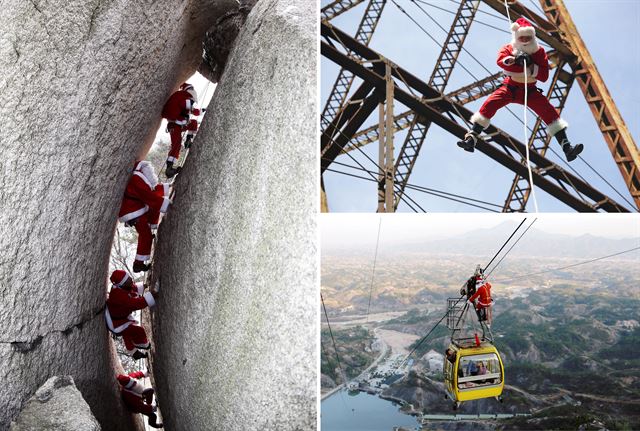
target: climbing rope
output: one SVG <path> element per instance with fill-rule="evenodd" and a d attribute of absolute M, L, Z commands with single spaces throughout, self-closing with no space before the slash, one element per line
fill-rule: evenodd
<path fill-rule="evenodd" d="M 528 108 L 528 93 L 527 70 L 527 63 L 525 59 L 523 62 L 524 88 L 524 110 L 523 108 L 524 138 L 525 150 L 528 174 L 530 187 L 536 213 L 538 213 L 538 207 L 533 180 L 530 159 L 530 152 L 528 140 L 527 114 Z M 509 26 L 511 26 L 511 21 L 509 8 L 506 0 L 503 0 L 507 14 Z"/>

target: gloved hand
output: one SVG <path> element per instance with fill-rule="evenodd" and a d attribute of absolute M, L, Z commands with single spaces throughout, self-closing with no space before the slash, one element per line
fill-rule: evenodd
<path fill-rule="evenodd" d="M 515 60 L 515 64 L 522 66 L 524 66 L 524 62 L 526 61 L 527 66 L 528 66 L 532 64 L 532 60 L 530 55 L 526 53 L 522 52 L 519 52 L 516 56 Z"/>
<path fill-rule="evenodd" d="M 197 108 L 193 108 L 191 113 L 195 116 L 199 116 L 201 112 L 201 110 Z"/>
<path fill-rule="evenodd" d="M 191 131 L 197 131 L 198 127 L 198 124 L 197 120 L 193 119 L 192 118 L 189 122 L 185 127 L 186 130 Z"/>

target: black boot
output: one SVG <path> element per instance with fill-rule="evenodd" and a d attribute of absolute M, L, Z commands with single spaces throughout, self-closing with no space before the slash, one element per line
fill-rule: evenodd
<path fill-rule="evenodd" d="M 185 139 L 184 145 L 185 149 L 189 149 L 192 143 L 192 140 L 193 136 L 191 135 L 187 135 Z"/>
<path fill-rule="evenodd" d="M 166 165 L 165 174 L 167 178 L 170 178 L 179 173 L 181 168 L 180 167 L 174 168 L 173 166 L 173 162 L 167 162 Z"/>
<path fill-rule="evenodd" d="M 566 131 L 567 130 L 563 129 L 556 133 L 556 138 L 561 146 L 566 157 L 568 162 L 575 160 L 579 154 L 583 151 L 584 147 L 582 144 L 577 144 L 576 146 L 572 146 L 566 135 Z"/>
<path fill-rule="evenodd" d="M 150 269 L 150 265 L 146 264 L 145 263 L 141 261 L 135 260 L 133 266 L 133 272 L 136 272 L 147 271 Z"/>
<path fill-rule="evenodd" d="M 163 424 L 161 423 L 157 423 L 157 417 L 155 413 L 151 413 L 149 416 L 148 423 L 152 428 L 162 428 L 163 426 Z"/>
<path fill-rule="evenodd" d="M 457 142 L 458 146 L 466 151 L 470 152 L 474 152 L 475 146 L 477 142 L 479 136 L 483 129 L 481 125 L 477 123 L 473 123 L 472 129 L 464 136 L 464 140 Z"/>
<path fill-rule="evenodd" d="M 134 360 L 138 360 L 143 358 L 147 358 L 148 356 L 148 354 L 139 350 L 136 349 L 136 350 L 132 356 L 132 357 Z"/>

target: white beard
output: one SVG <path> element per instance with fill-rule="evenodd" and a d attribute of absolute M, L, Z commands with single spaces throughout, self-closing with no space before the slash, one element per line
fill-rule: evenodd
<path fill-rule="evenodd" d="M 531 42 L 524 44 L 516 40 L 512 40 L 511 43 L 515 54 L 518 50 L 528 54 L 533 54 L 539 50 L 539 46 L 535 37 Z"/>
<path fill-rule="evenodd" d="M 147 179 L 151 184 L 153 189 L 158 183 L 158 178 L 153 167 L 149 161 L 141 161 L 138 166 L 137 170 L 139 170 Z"/>

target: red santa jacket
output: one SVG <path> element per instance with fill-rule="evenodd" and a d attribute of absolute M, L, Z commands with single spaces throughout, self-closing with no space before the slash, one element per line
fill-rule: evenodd
<path fill-rule="evenodd" d="M 167 211 L 170 203 L 168 196 L 169 192 L 169 183 L 157 183 L 157 178 L 150 178 L 152 175 L 152 168 L 149 162 L 143 161 L 136 162 L 134 171 L 125 190 L 124 196 L 119 213 L 119 221 L 126 223 L 148 212 L 150 207 L 157 211 L 164 213 Z"/>
<path fill-rule="evenodd" d="M 143 372 L 139 371 L 126 374 L 121 374 L 116 377 L 121 386 L 121 395 L 128 409 L 133 412 L 138 413 L 146 413 L 150 408 L 150 406 L 144 402 L 144 393 L 152 388 L 146 388 L 134 379 L 143 379 L 147 375 Z"/>
<path fill-rule="evenodd" d="M 512 77 L 518 78 L 520 80 L 524 80 L 524 67 L 514 63 L 516 53 L 511 43 L 502 47 L 498 53 L 497 65 L 502 68 L 507 76 L 505 83 L 509 85 L 524 86 L 523 83 L 515 81 Z M 544 82 L 548 79 L 549 73 L 549 66 L 547 54 L 544 48 L 540 47 L 536 52 L 530 55 L 533 63 L 533 69 L 527 73 L 527 82 L 533 84 L 537 80 Z"/>
<path fill-rule="evenodd" d="M 129 290 L 113 285 L 106 302 L 105 318 L 108 329 L 113 333 L 118 334 L 122 332 L 133 323 L 137 323 L 136 319 L 130 314 L 134 311 L 142 309 L 148 306 L 152 307 L 156 304 L 153 295 L 149 292 L 144 293 L 144 287 L 143 283 L 139 282 L 134 285 L 133 289 Z"/>
<path fill-rule="evenodd" d="M 200 115 L 200 110 L 195 107 L 195 102 L 192 95 L 188 92 L 183 90 L 179 90 L 171 95 L 165 104 L 162 111 L 162 117 L 181 126 L 185 126 L 188 123 L 190 114 L 196 115 Z"/>
<path fill-rule="evenodd" d="M 477 288 L 476 293 L 472 295 L 468 300 L 472 302 L 477 299 L 476 308 L 478 309 L 490 306 L 492 301 L 491 296 L 491 284 L 488 282 L 484 282 L 481 286 Z"/>

